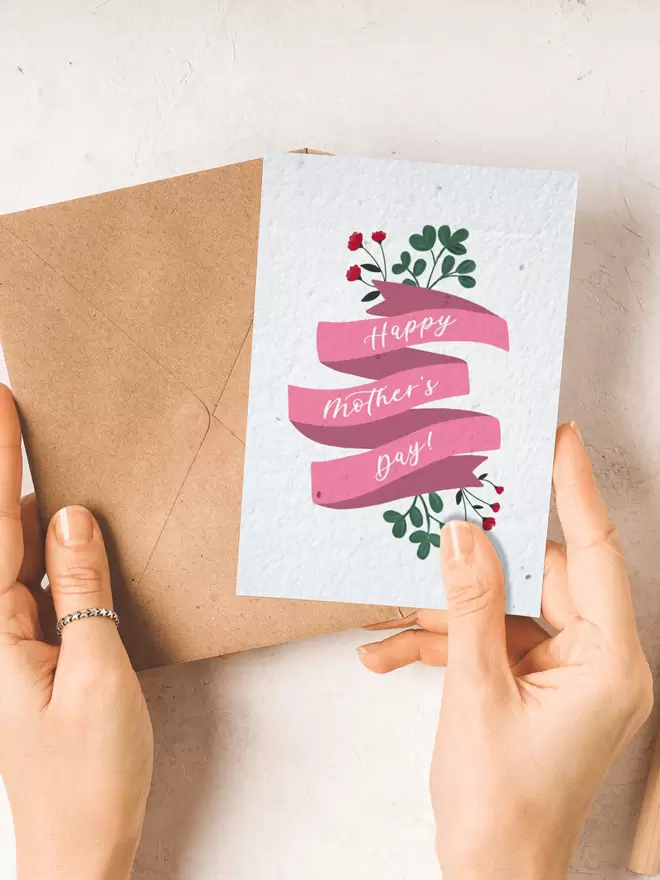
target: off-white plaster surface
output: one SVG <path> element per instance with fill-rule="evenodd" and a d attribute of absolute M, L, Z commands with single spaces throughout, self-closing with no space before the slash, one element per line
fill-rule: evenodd
<path fill-rule="evenodd" d="M 660 7 L 652 0 L 466 0 L 460 4 L 443 0 L 324 2 L 320 0 L 196 0 L 192 4 L 169 0 L 32 0 L 0 2 L 0 213 L 301 146 L 345 154 L 573 170 L 581 174 L 560 415 L 578 418 L 626 549 L 643 642 L 656 672 L 660 658 L 657 581 L 660 559 L 660 417 L 657 383 L 660 372 Z M 372 678 L 356 664 L 353 649 L 364 635 L 352 632 L 235 658 L 151 672 L 143 678 L 154 719 L 157 742 L 156 778 L 136 873 L 139 880 L 279 880 L 335 879 L 425 880 L 436 877 L 426 783 L 428 756 L 441 693 L 442 673 L 417 667 L 385 679 Z M 646 726 L 602 787 L 574 859 L 574 877 L 622 878 L 647 770 L 653 722 Z M 9 813 L 0 807 L 0 875 L 12 878 Z"/>

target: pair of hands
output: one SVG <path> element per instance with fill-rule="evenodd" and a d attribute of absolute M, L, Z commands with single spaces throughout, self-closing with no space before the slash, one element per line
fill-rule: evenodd
<path fill-rule="evenodd" d="M 449 613 L 421 611 L 397 625 L 422 627 L 362 648 L 363 664 L 381 673 L 417 660 L 448 666 L 431 779 L 431 793 L 438 826 L 438 853 L 446 880 L 496 877 L 565 878 L 571 853 L 589 807 L 612 761 L 651 710 L 652 682 L 639 642 L 622 558 L 578 434 L 565 425 L 558 434 L 553 483 L 568 547 L 549 544 L 542 613 L 559 634 L 552 638 L 532 621 L 505 617 L 503 573 L 491 544 L 481 530 L 460 521 L 444 529 L 441 556 Z M 78 621 L 64 629 L 59 648 L 49 638 L 55 619 L 86 607 L 113 607 L 107 560 L 98 524 L 84 508 L 67 508 L 53 517 L 44 540 L 33 498 L 21 506 L 20 428 L 10 392 L 0 385 L 0 693 L 0 767 L 14 815 L 19 879 L 122 880 L 129 877 L 143 822 L 153 759 L 152 731 L 141 690 L 113 622 L 96 618 Z M 39 590 L 45 563 L 51 592 Z"/>

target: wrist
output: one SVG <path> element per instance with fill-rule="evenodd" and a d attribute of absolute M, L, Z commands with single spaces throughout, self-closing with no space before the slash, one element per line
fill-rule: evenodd
<path fill-rule="evenodd" d="M 523 830 L 521 837 L 508 845 L 481 847 L 477 844 L 468 852 L 438 853 L 444 880 L 567 880 L 569 873 L 572 848 L 554 845 L 532 851 L 527 849 Z"/>
<path fill-rule="evenodd" d="M 50 848 L 47 841 L 41 841 L 26 850 L 17 849 L 16 859 L 17 867 L 17 880 L 96 880 L 130 880 L 139 839 L 130 839 L 127 838 L 110 847 L 106 841 L 96 846 L 88 845 L 82 846 L 74 852 Z"/>
<path fill-rule="evenodd" d="M 458 827 L 452 825 L 453 834 L 448 834 L 449 828 L 439 822 L 437 828 L 436 849 L 444 880 L 568 880 L 572 857 L 579 834 L 579 823 L 553 822 L 537 814 L 532 816 L 530 810 L 526 816 L 519 815 L 508 822 L 480 822 L 479 817 L 473 815 Z"/>
<path fill-rule="evenodd" d="M 503 860 L 493 861 L 484 856 L 461 865 L 456 865 L 450 868 L 443 867 L 443 880 L 506 880 L 553 880 L 567 880 L 570 867 L 570 859 L 558 859 L 555 855 L 549 856 L 547 860 L 521 860 L 517 854 Z"/>
<path fill-rule="evenodd" d="M 450 872 L 443 869 L 443 880 L 505 880 L 555 880 L 567 880 L 569 873 L 569 867 L 554 867 L 545 865 L 541 866 L 522 868 L 517 868 L 513 865 L 504 865 L 496 867 L 469 867 Z"/>

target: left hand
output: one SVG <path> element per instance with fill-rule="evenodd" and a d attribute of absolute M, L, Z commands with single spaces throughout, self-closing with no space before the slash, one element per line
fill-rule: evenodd
<path fill-rule="evenodd" d="M 60 645 L 45 640 L 43 632 L 51 629 L 55 619 L 91 607 L 113 608 L 110 578 L 102 535 L 93 515 L 81 507 L 68 507 L 54 515 L 45 538 L 45 565 L 51 585 L 48 593 L 39 587 L 44 569 L 44 539 L 34 498 L 21 505 L 21 439 L 19 422 L 10 390 L 0 384 L 0 695 L 0 769 L 12 809 L 16 838 L 18 880 L 42 880 L 65 877 L 70 880 L 129 880 L 140 835 L 151 778 L 153 743 L 151 725 L 141 689 L 113 621 L 101 618 L 79 619 L 64 628 Z"/>

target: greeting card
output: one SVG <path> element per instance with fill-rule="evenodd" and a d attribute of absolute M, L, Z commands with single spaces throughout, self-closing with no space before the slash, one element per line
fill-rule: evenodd
<path fill-rule="evenodd" d="M 508 611 L 518 614 L 539 614 L 577 181 L 574 174 L 286 154 L 266 159 L 264 165 L 238 580 L 238 594 L 429 607 L 445 607 L 438 552 L 446 523 L 454 517 L 472 520 L 490 534 L 506 571 Z"/>

